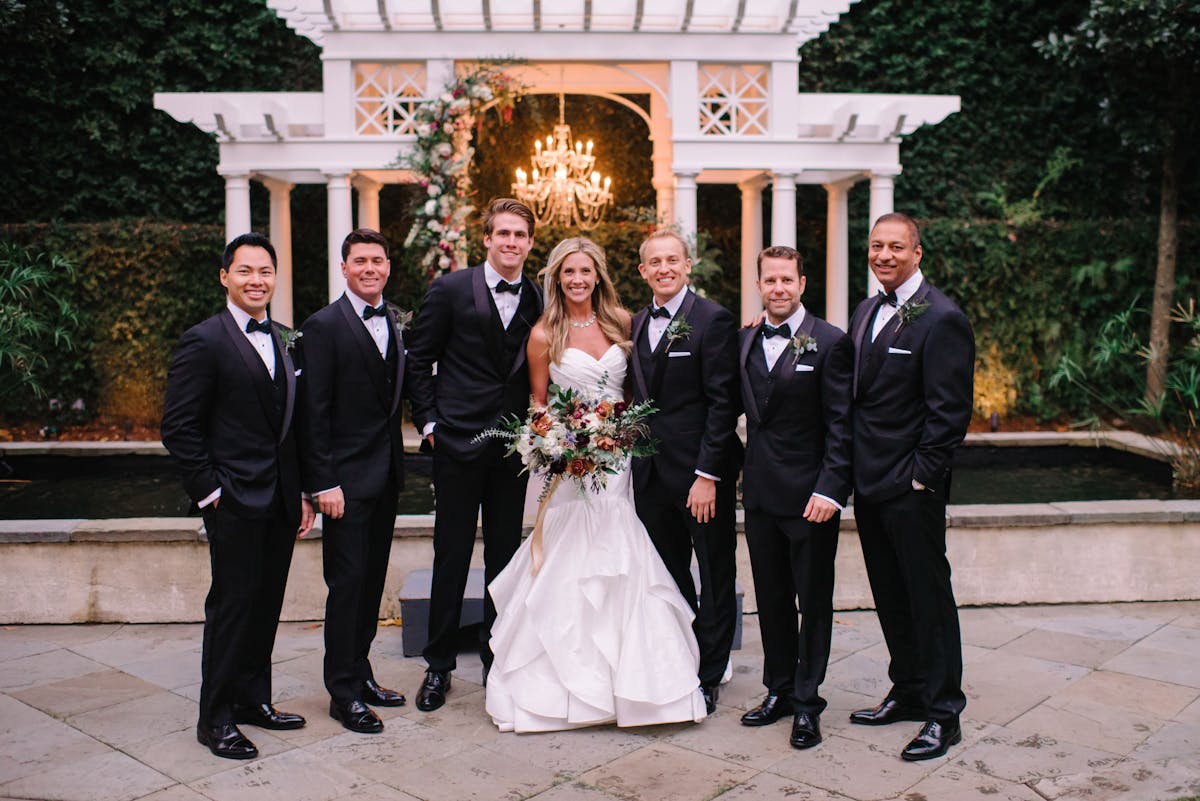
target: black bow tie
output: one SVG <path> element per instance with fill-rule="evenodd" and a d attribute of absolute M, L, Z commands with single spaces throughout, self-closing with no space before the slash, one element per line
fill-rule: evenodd
<path fill-rule="evenodd" d="M 519 293 L 521 286 L 519 281 L 515 283 L 509 283 L 502 279 L 495 285 L 494 290 L 497 294 L 502 293 L 511 293 L 515 295 Z"/>
<path fill-rule="evenodd" d="M 377 307 L 373 307 L 369 305 L 365 306 L 362 313 L 363 320 L 368 320 L 375 316 L 386 317 L 386 304 L 382 303 Z"/>
<path fill-rule="evenodd" d="M 659 306 L 661 307 L 651 309 L 650 314 L 650 318 L 656 318 L 671 319 L 671 312 L 664 306 Z"/>
<path fill-rule="evenodd" d="M 895 291 L 885 292 L 879 289 L 878 293 L 881 303 L 885 303 L 894 307 L 898 307 L 898 299 Z"/>
<path fill-rule="evenodd" d="M 773 337 L 778 336 L 785 338 L 790 338 L 791 334 L 790 326 L 786 322 L 777 327 L 772 326 L 764 322 L 761 327 L 762 334 L 765 339 L 769 339 Z"/>
<path fill-rule="evenodd" d="M 253 319 L 248 320 L 245 327 L 245 331 L 248 333 L 259 332 L 270 335 L 271 333 L 271 326 L 270 319 L 268 318 L 260 322 Z"/>

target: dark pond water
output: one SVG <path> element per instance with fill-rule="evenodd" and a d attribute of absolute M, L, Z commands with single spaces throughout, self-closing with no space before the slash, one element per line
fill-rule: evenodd
<path fill-rule="evenodd" d="M 161 456 L 82 457 L 10 456 L 0 459 L 0 519 L 88 518 L 93 519 L 151 516 L 188 516 L 190 503 L 182 490 L 177 469 L 169 458 Z M 951 503 L 1016 503 L 1121 499 L 1163 499 L 1171 497 L 1170 468 L 1164 463 L 1105 448 L 1059 447 L 1002 448 L 971 446 L 958 450 L 951 494 Z M 425 514 L 434 511 L 430 457 L 409 454 L 406 463 L 406 489 L 399 499 L 397 514 Z"/>

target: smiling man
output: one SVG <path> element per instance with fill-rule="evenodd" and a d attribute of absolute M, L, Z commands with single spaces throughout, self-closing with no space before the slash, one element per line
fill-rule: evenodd
<path fill-rule="evenodd" d="M 747 419 L 747 446 L 743 477 L 746 538 L 750 553 L 763 642 L 766 695 L 761 704 L 741 717 L 744 726 L 766 726 L 791 713 L 794 719 L 789 740 L 794 748 L 805 749 L 821 743 L 820 715 L 827 705 L 819 693 L 829 658 L 833 619 L 834 569 L 841 513 L 850 493 L 852 342 L 846 333 L 809 313 L 801 302 L 806 282 L 801 254 L 791 247 L 775 246 L 762 251 L 757 259 L 758 287 L 767 314 L 762 325 L 740 330 L 739 365 L 742 403 Z"/>
<path fill-rule="evenodd" d="M 226 246 L 219 274 L 228 296 L 225 310 L 184 332 L 169 367 L 161 431 L 163 443 L 180 465 L 187 494 L 201 508 L 211 559 L 211 586 L 206 599 L 197 739 L 219 758 L 252 759 L 259 751 L 236 725 L 246 723 L 269 729 L 294 729 L 306 725 L 303 717 L 276 710 L 271 704 L 271 656 L 295 539 L 312 528 L 314 514 L 309 502 L 302 499 L 293 427 L 296 372 L 282 336 L 288 329 L 269 320 L 267 308 L 275 286 L 276 254 L 268 238 L 251 232 L 235 238 Z"/>
<path fill-rule="evenodd" d="M 513 198 L 494 199 L 483 213 L 485 263 L 434 279 L 421 306 L 411 349 L 414 422 L 425 438 L 424 448 L 432 450 L 436 508 L 433 569 L 428 642 L 423 654 L 428 668 L 415 705 L 424 712 L 443 706 L 456 665 L 462 604 L 481 512 L 485 578 L 488 585 L 508 563 L 520 544 L 527 477 L 518 455 L 505 456 L 506 446 L 495 439 L 476 441 L 477 434 L 509 415 L 524 417 L 529 404 L 530 384 L 525 353 L 530 330 L 542 312 L 541 289 L 521 272 L 533 245 L 534 215 L 528 207 Z M 490 631 L 496 612 L 490 595 L 485 594 L 484 619 L 479 631 L 484 683 L 491 664 Z"/>
<path fill-rule="evenodd" d="M 946 508 L 950 495 L 952 454 L 965 437 L 973 403 L 974 338 L 968 320 L 956 304 L 927 281 L 919 268 L 923 254 L 918 225 L 907 215 L 892 213 L 879 217 L 870 233 L 867 263 L 884 290 L 858 304 L 850 323 L 856 350 L 853 465 L 855 517 L 872 592 L 891 660 L 888 673 L 893 685 L 880 706 L 851 713 L 852 724 L 885 725 L 900 721 L 921 721 L 925 725 L 900 754 L 911 762 L 939 757 L 961 740 L 960 715 L 966 703 L 962 688 L 961 636 L 946 550 Z"/>
<path fill-rule="evenodd" d="M 736 623 L 735 568 L 735 491 L 742 446 L 735 433 L 737 414 L 736 325 L 729 311 L 689 290 L 691 263 L 686 242 L 675 229 L 665 228 L 652 233 L 641 245 L 639 271 L 652 292 L 652 303 L 635 314 L 632 322 L 634 401 L 653 400 L 659 411 L 650 418 L 651 435 L 662 444 L 655 455 L 632 460 L 636 510 L 683 595 L 696 613 L 694 628 L 700 650 L 699 679 L 709 715 L 715 711 L 719 685 L 728 664 Z M 701 589 L 699 597 L 689 568 L 694 551 L 699 569 Z"/>
<path fill-rule="evenodd" d="M 300 429 L 304 484 L 323 515 L 322 538 L 324 576 L 328 589 L 325 623 L 324 681 L 331 698 L 330 715 L 349 730 L 361 733 L 378 733 L 384 726 L 369 706 L 401 706 L 405 696 L 377 684 L 369 660 L 392 543 L 398 495 L 404 480 L 401 397 L 407 392 L 405 346 L 396 314 L 382 299 L 390 273 L 387 239 L 372 229 L 356 229 L 344 238 L 341 269 L 348 289 L 339 299 L 312 315 L 301 328 L 304 369 L 300 383 L 302 420 Z"/>

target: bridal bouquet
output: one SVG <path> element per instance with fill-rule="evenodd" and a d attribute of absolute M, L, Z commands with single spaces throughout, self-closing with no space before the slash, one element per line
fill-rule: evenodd
<path fill-rule="evenodd" d="M 545 474 L 548 480 L 541 499 L 546 498 L 561 478 L 573 479 L 581 491 L 590 490 L 596 493 L 606 486 L 608 476 L 618 473 L 632 457 L 652 455 L 658 448 L 650 437 L 646 419 L 656 411 L 652 401 L 630 404 L 605 398 L 590 398 L 574 389 L 550 385 L 546 407 L 531 406 L 526 420 L 510 419 L 499 428 L 485 430 L 478 437 L 501 439 L 509 442 L 508 454 L 518 453 L 528 471 Z"/>

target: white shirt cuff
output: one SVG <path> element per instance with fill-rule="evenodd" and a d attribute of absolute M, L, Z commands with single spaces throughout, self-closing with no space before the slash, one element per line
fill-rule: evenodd
<path fill-rule="evenodd" d="M 695 475 L 709 479 L 715 482 L 719 482 L 721 480 L 719 477 L 709 474 L 697 469 L 694 471 Z"/>
<path fill-rule="evenodd" d="M 336 485 L 336 486 L 320 491 L 312 493 L 312 498 L 315 499 L 321 495 L 335 490 L 340 489 L 340 485 Z"/>
<path fill-rule="evenodd" d="M 422 430 L 422 436 L 427 437 L 433 433 L 436 425 L 436 421 L 432 421 L 425 424 Z"/>
<path fill-rule="evenodd" d="M 219 487 L 198 503 L 198 508 L 205 508 L 221 496 L 221 488 Z"/>
<path fill-rule="evenodd" d="M 811 496 L 822 499 L 828 502 L 836 507 L 840 511 L 844 511 L 844 506 L 833 499 L 827 496 L 814 492 Z"/>

